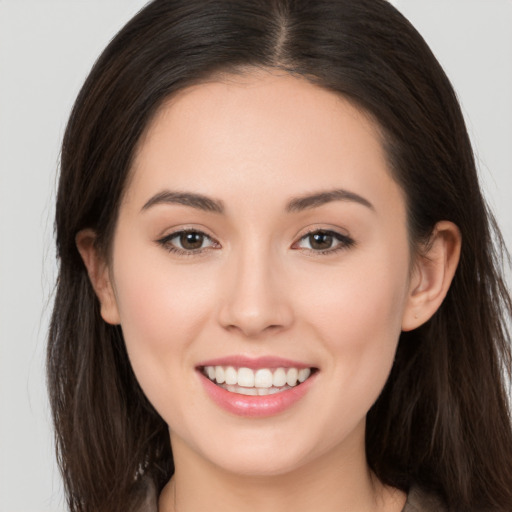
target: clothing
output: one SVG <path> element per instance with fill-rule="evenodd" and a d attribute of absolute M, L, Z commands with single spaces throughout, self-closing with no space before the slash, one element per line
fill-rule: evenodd
<path fill-rule="evenodd" d="M 429 494 L 423 491 L 418 487 L 412 487 L 408 494 L 407 500 L 402 512 L 447 512 L 447 507 L 434 495 Z"/>
<path fill-rule="evenodd" d="M 408 494 L 407 500 L 402 512 L 447 512 L 446 506 L 435 496 L 422 491 L 419 487 L 413 487 Z M 143 506 L 138 509 L 137 512 L 158 512 L 158 506 L 157 493 L 152 485 L 148 487 L 148 492 Z"/>

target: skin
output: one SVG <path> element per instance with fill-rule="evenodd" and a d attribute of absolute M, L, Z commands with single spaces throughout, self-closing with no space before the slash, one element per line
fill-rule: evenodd
<path fill-rule="evenodd" d="M 122 326 L 129 357 L 141 387 L 169 427 L 177 472 L 160 497 L 159 511 L 208 510 L 212 503 L 222 511 L 401 511 L 406 495 L 381 484 L 367 468 L 364 443 L 366 414 L 378 396 L 390 372 L 400 332 L 419 326 L 435 312 L 446 294 L 458 260 L 461 238 L 455 225 L 444 221 L 436 225 L 428 255 L 412 255 L 408 238 L 404 194 L 390 174 L 378 130 L 372 120 L 341 97 L 290 75 L 259 71 L 241 76 L 224 78 L 185 89 L 168 101 L 160 110 L 141 141 L 120 211 L 109 264 L 94 249 L 94 231 L 83 230 L 76 240 L 101 304 L 104 321 Z M 205 393 L 195 367 L 203 360 L 240 354 L 251 357 L 276 356 L 300 361 L 319 370 L 307 394 L 289 409 L 268 418 L 241 418 L 218 407 Z M 163 191 L 192 192 L 222 201 L 224 213 L 206 211 L 183 204 L 149 201 Z M 337 199 L 298 211 L 286 211 L 290 199 L 340 188 L 365 200 Z M 206 233 L 201 251 L 178 255 L 168 249 L 180 244 L 169 235 L 185 228 Z M 329 230 L 345 236 L 323 253 L 311 245 L 310 230 Z"/>

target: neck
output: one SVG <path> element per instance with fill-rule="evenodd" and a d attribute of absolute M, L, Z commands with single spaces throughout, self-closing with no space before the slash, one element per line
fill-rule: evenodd
<path fill-rule="evenodd" d="M 350 512 L 401 512 L 406 496 L 399 491 L 386 487 L 372 474 L 367 465 L 364 448 L 364 431 L 356 449 L 346 450 L 342 447 L 337 447 L 308 463 L 276 475 L 243 475 L 229 472 L 207 461 L 179 440 L 171 437 L 176 470 L 175 474 L 160 496 L 159 512 L 190 512 L 213 509 L 225 512 L 282 512 L 292 510 L 296 512 Z"/>

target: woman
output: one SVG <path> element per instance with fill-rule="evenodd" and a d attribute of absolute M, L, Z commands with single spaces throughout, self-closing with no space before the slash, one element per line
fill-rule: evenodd
<path fill-rule="evenodd" d="M 114 38 L 96 64 L 76 101 L 64 139 L 56 218 L 60 273 L 49 339 L 48 370 L 59 458 L 71 511 L 153 510 L 186 512 L 211 508 L 227 510 L 409 511 L 420 510 L 510 510 L 512 503 L 512 432 L 505 383 L 511 367 L 506 321 L 512 305 L 500 271 L 500 235 L 480 193 L 472 152 L 459 106 L 448 80 L 421 37 L 399 13 L 385 1 L 156 1 L 149 4 Z"/>

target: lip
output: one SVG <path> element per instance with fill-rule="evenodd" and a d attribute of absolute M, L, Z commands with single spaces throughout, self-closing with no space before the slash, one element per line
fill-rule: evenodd
<path fill-rule="evenodd" d="M 279 414 L 290 408 L 307 394 L 316 379 L 318 372 L 314 372 L 307 380 L 299 384 L 294 387 L 281 392 L 269 395 L 257 396 L 244 395 L 227 391 L 213 382 L 198 368 L 197 373 L 204 388 L 208 396 L 220 407 L 228 412 L 238 416 L 252 418 L 260 418 L 272 416 Z M 204 364 L 207 366 L 224 365 L 226 363 L 222 362 L 214 364 Z M 284 367 L 281 359 L 281 365 L 276 367 Z M 303 365 L 301 368 L 307 367 Z"/>
<path fill-rule="evenodd" d="M 313 366 L 296 361 L 273 356 L 267 356 L 252 358 L 240 355 L 226 357 L 208 360 L 200 363 L 195 368 L 202 368 L 206 366 L 230 366 L 238 368 L 243 367 L 249 368 L 254 370 L 261 368 L 275 369 L 280 368 L 295 368 L 300 369 L 309 368 L 313 368 Z"/>

